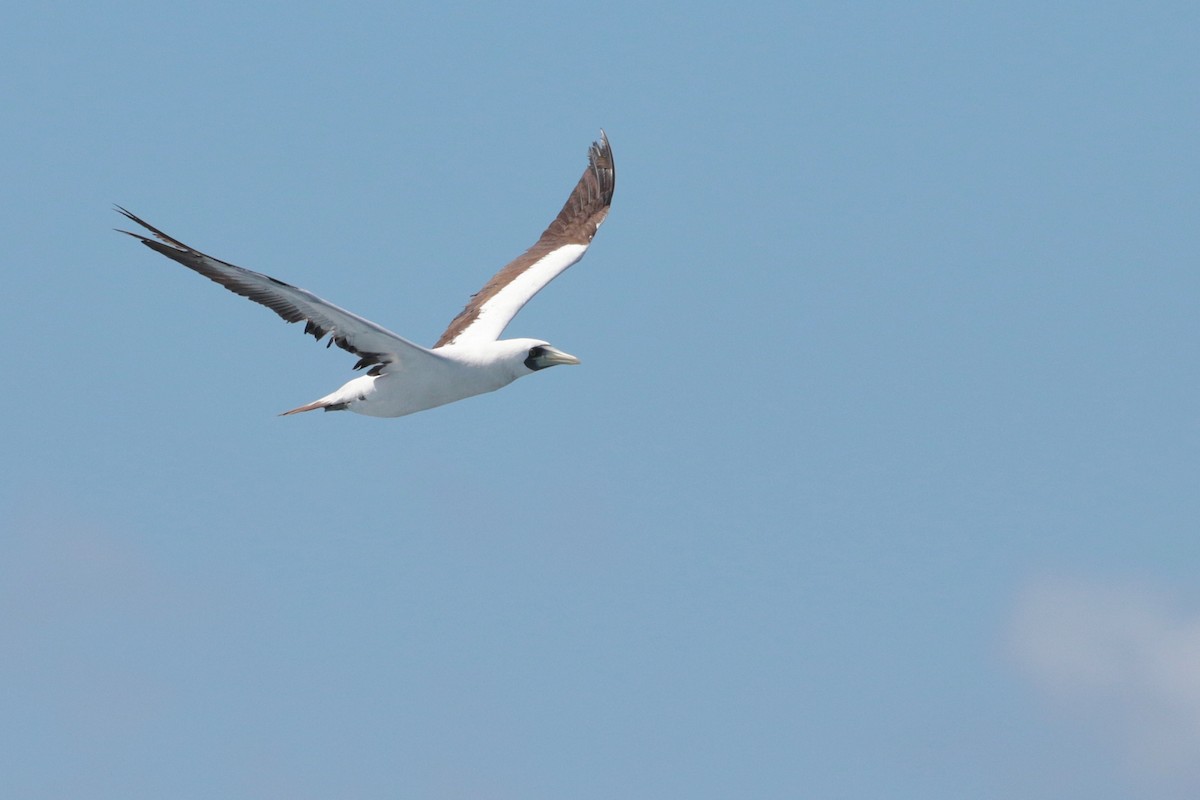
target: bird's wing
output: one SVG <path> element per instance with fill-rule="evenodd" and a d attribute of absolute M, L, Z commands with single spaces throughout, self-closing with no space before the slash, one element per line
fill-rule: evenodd
<path fill-rule="evenodd" d="M 289 323 L 305 321 L 305 333 L 312 334 L 319 342 L 327 333 L 330 337 L 327 346 L 333 344 L 360 357 L 354 369 L 361 369 L 371 365 L 425 358 L 440 359 L 438 354 L 409 341 L 374 323 L 328 302 L 307 291 L 262 274 L 218 260 L 186 245 L 147 223 L 118 205 L 119 212 L 151 233 L 152 237 L 124 230 L 120 231 L 140 240 L 143 244 L 218 283 L 233 292 L 269 308 Z"/>
<path fill-rule="evenodd" d="M 615 184 L 615 172 L 612 152 L 606 136 L 602 130 L 600 140 L 590 145 L 588 166 L 559 214 L 533 246 L 494 275 L 450 324 L 434 347 L 451 344 L 496 340 L 520 309 L 549 282 L 581 258 L 609 211 Z"/>

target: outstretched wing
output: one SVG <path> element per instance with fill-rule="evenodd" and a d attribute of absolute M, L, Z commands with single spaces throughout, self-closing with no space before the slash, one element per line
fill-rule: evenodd
<path fill-rule="evenodd" d="M 260 273 L 248 270 L 216 259 L 186 245 L 147 223 L 124 208 L 117 206 L 119 212 L 151 233 L 153 238 L 129 231 L 120 231 L 140 240 L 143 244 L 218 283 L 233 292 L 269 308 L 289 323 L 305 321 L 305 333 L 312 334 L 318 341 L 329 334 L 328 346 L 333 344 L 358 356 L 355 369 L 415 358 L 441 358 L 438 354 L 409 341 L 374 323 L 328 302 L 309 292 Z"/>
<path fill-rule="evenodd" d="M 615 184 L 615 171 L 612 153 L 606 136 L 602 130 L 600 140 L 590 145 L 588 166 L 560 213 L 532 247 L 493 276 L 452 322 L 436 343 L 434 348 L 471 341 L 494 341 L 525 304 L 554 278 L 581 258 L 609 211 Z"/>

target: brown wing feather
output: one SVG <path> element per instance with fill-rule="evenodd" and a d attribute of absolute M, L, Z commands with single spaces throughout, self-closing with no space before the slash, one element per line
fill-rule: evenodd
<path fill-rule="evenodd" d="M 434 345 L 435 349 L 452 342 L 476 320 L 484 303 L 546 255 L 567 244 L 589 244 L 609 211 L 615 186 L 615 170 L 611 148 L 606 136 L 602 130 L 600 140 L 590 145 L 588 166 L 558 215 L 533 246 L 494 275 L 455 318 Z"/>

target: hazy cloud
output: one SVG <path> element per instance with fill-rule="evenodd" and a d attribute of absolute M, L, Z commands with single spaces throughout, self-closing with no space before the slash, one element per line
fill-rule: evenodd
<path fill-rule="evenodd" d="M 1009 632 L 1012 656 L 1019 669 L 1048 699 L 1115 741 L 1135 774 L 1178 789 L 1200 789 L 1200 609 L 1185 609 L 1165 594 L 1144 586 L 1076 580 L 1046 580 L 1027 586 L 1018 597 Z"/>

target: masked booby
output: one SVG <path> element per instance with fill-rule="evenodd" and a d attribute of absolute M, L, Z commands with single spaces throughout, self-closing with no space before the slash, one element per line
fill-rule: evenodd
<path fill-rule="evenodd" d="M 588 166 L 560 212 L 532 247 L 497 272 L 454 318 L 432 348 L 425 348 L 302 289 L 273 278 L 214 258 L 176 240 L 118 205 L 117 210 L 150 234 L 119 231 L 240 295 L 269 308 L 289 323 L 305 321 L 305 332 L 360 357 L 354 368 L 369 370 L 325 397 L 282 413 L 287 415 L 319 409 L 327 411 L 347 410 L 375 417 L 399 417 L 502 388 L 519 378 L 551 366 L 580 364 L 579 359 L 536 339 L 499 339 L 502 332 L 522 307 L 555 277 L 581 259 L 609 211 L 615 184 L 615 170 L 610 144 L 602 130 L 600 139 L 589 147 Z"/>

